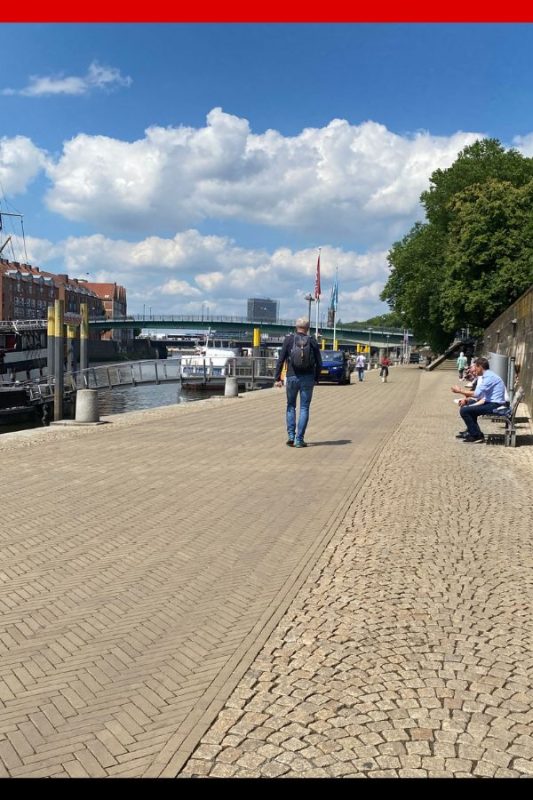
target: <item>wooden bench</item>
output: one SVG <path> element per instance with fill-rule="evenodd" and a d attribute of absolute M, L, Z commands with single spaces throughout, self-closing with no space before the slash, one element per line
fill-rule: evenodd
<path fill-rule="evenodd" d="M 524 391 L 522 387 L 518 387 L 516 391 L 510 408 L 504 410 L 500 413 L 493 412 L 485 415 L 481 415 L 482 418 L 487 418 L 492 421 L 504 423 L 505 429 L 503 434 L 504 438 L 504 446 L 516 447 L 516 431 L 515 418 L 518 407 L 524 396 Z M 488 434 L 487 439 L 488 442 L 494 441 L 494 438 L 500 434 Z"/>

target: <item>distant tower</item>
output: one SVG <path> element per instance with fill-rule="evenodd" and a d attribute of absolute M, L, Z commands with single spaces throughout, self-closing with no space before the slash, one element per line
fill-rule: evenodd
<path fill-rule="evenodd" d="M 279 313 L 279 302 L 268 298 L 252 298 L 247 300 L 247 320 L 251 322 L 277 322 Z"/>

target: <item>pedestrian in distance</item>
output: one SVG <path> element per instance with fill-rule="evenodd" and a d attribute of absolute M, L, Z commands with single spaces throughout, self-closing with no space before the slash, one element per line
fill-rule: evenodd
<path fill-rule="evenodd" d="M 358 375 L 359 382 L 363 382 L 365 373 L 366 365 L 366 357 L 361 353 L 356 357 L 355 365 Z"/>
<path fill-rule="evenodd" d="M 304 438 L 309 419 L 310 407 L 315 383 L 318 383 L 322 362 L 320 350 L 315 338 L 309 334 L 310 324 L 308 318 L 300 317 L 295 324 L 295 332 L 286 336 L 277 362 L 275 374 L 275 386 L 281 387 L 283 383 L 281 376 L 284 365 L 287 365 L 286 388 L 287 404 L 286 408 L 287 446 L 301 448 L 308 446 Z M 298 421 L 296 417 L 296 405 L 299 396 L 299 408 Z"/>
<path fill-rule="evenodd" d="M 463 380 L 465 370 L 469 361 L 461 350 L 459 357 L 457 358 L 456 365 L 457 367 L 459 380 Z"/>
<path fill-rule="evenodd" d="M 380 365 L 380 377 L 382 382 L 386 384 L 389 372 L 389 368 L 391 364 L 391 362 L 387 355 L 385 355 L 381 358 Z"/>

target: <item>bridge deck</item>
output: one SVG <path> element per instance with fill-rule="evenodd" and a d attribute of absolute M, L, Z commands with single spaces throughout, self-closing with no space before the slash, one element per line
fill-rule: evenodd
<path fill-rule="evenodd" d="M 510 449 L 462 445 L 454 440 L 458 417 L 448 390 L 449 376 L 396 367 L 385 386 L 375 372 L 348 387 L 318 386 L 313 403 L 306 451 L 285 447 L 283 391 L 276 390 L 120 416 L 102 428 L 45 430 L 0 436 L 3 487 L 0 611 L 0 775 L 81 776 L 381 774 L 484 773 L 532 774 L 533 752 L 529 735 L 531 676 L 527 671 L 533 601 L 530 485 L 531 447 Z"/>

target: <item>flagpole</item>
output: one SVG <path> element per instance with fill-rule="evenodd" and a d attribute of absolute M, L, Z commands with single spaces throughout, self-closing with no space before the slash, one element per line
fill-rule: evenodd
<path fill-rule="evenodd" d="M 315 334 L 318 342 L 319 324 L 319 310 L 321 289 L 320 282 L 320 260 L 321 248 L 318 248 L 318 256 L 316 273 L 315 282 L 315 294 L 316 316 L 316 330 Z"/>
<path fill-rule="evenodd" d="M 333 321 L 334 325 L 333 340 L 333 349 L 336 349 L 336 316 L 338 300 L 338 268 L 337 266 L 336 271 L 335 293 L 333 309 Z"/>

